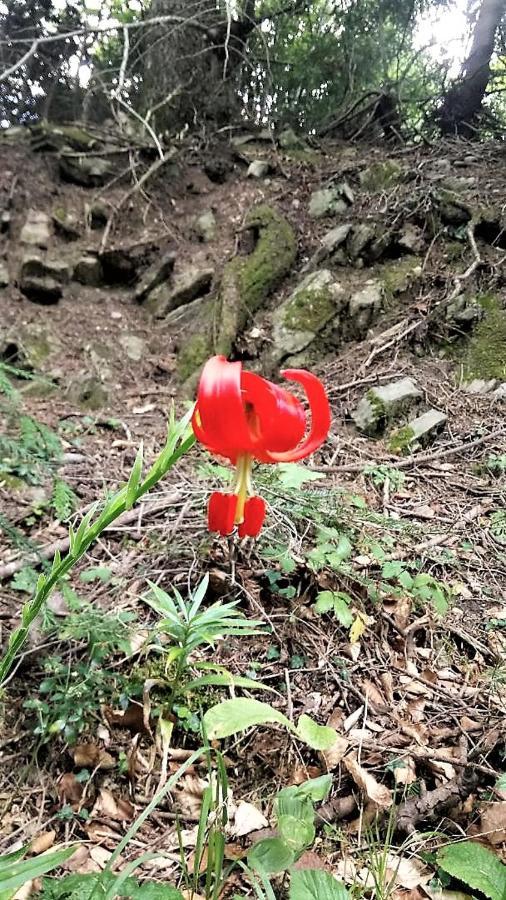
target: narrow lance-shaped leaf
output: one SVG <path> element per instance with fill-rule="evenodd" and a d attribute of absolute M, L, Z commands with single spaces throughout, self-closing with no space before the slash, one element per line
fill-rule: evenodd
<path fill-rule="evenodd" d="M 143 442 L 141 442 L 136 457 L 129 479 L 126 490 L 126 509 L 131 509 L 136 499 L 139 486 L 142 474 L 143 458 Z"/>

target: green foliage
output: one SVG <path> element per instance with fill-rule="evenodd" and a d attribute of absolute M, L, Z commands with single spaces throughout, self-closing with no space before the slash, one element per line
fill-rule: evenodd
<path fill-rule="evenodd" d="M 151 646 L 165 655 L 170 690 L 166 702 L 170 712 L 175 711 L 179 700 L 183 700 L 192 692 L 207 686 L 225 686 L 269 690 L 263 685 L 248 678 L 233 675 L 223 667 L 212 663 L 192 660 L 193 653 L 202 648 L 215 646 L 217 641 L 233 636 L 245 637 L 262 633 L 260 621 L 246 619 L 238 608 L 238 602 L 216 602 L 204 609 L 202 605 L 208 588 L 209 577 L 205 576 L 187 602 L 174 587 L 172 597 L 154 583 L 149 582 L 152 591 L 143 598 L 162 618 L 156 625 L 156 635 L 161 631 L 171 639 L 173 646 L 153 642 Z M 197 677 L 190 677 L 191 668 L 202 670 L 206 673 Z"/>
<path fill-rule="evenodd" d="M 474 890 L 478 891 L 491 900 L 503 900 L 506 895 L 506 867 L 494 853 L 479 843 L 468 841 L 451 844 L 441 849 L 437 855 L 437 863 L 442 870 Z"/>
<path fill-rule="evenodd" d="M 23 859 L 29 848 L 25 847 L 12 853 L 0 856 L 0 900 L 11 900 L 20 888 L 28 882 L 61 865 L 72 856 L 76 848 L 71 847 L 27 859 Z"/>
<path fill-rule="evenodd" d="M 506 509 L 498 509 L 491 514 L 490 519 L 490 529 L 493 536 L 499 543 L 506 544 Z"/>
<path fill-rule="evenodd" d="M 77 530 L 69 526 L 69 551 L 63 559 L 57 550 L 50 571 L 39 576 L 33 599 L 22 608 L 21 624 L 11 635 L 4 654 L 0 660 L 0 686 L 8 675 L 16 657 L 27 637 L 30 626 L 44 608 L 46 600 L 53 589 L 69 572 L 106 528 L 132 505 L 132 497 L 127 484 L 106 500 L 101 512 L 95 520 L 98 503 L 93 506 L 83 518 Z M 195 438 L 189 427 L 192 410 L 177 423 L 173 409 L 169 418 L 167 438 L 165 446 L 149 470 L 144 480 L 140 481 L 135 491 L 134 503 L 160 481 L 163 477 L 194 444 Z"/>
<path fill-rule="evenodd" d="M 168 885 L 163 885 L 158 882 L 144 881 L 140 883 L 136 878 L 128 877 L 121 883 L 121 896 L 115 891 L 118 877 L 109 872 L 105 874 L 71 874 L 59 879 L 44 878 L 40 900 L 91 900 L 92 896 L 102 897 L 107 896 L 111 898 L 120 896 L 124 900 L 183 900 L 182 894 L 176 889 Z"/>
<path fill-rule="evenodd" d="M 350 896 L 344 885 L 338 883 L 332 875 L 325 871 L 317 869 L 303 869 L 292 872 L 291 876 L 289 896 L 289 900 L 350 900 Z"/>
<path fill-rule="evenodd" d="M 16 476 L 34 484 L 40 483 L 45 473 L 52 470 L 53 466 L 60 459 L 62 450 L 60 441 L 56 433 L 42 423 L 27 415 L 16 415 L 10 417 L 13 433 L 0 435 L 0 449 L 1 471 Z"/>
<path fill-rule="evenodd" d="M 500 477 L 506 474 L 506 454 L 490 454 L 482 465 L 476 467 L 478 471 L 482 471 L 495 477 Z"/>
<path fill-rule="evenodd" d="M 377 466 L 371 465 L 364 467 L 363 473 L 372 481 L 375 486 L 382 487 L 387 480 L 395 492 L 402 487 L 405 481 L 405 474 L 400 470 L 386 464 Z"/>
<path fill-rule="evenodd" d="M 323 614 L 333 612 L 334 616 L 342 626 L 347 628 L 351 626 L 353 622 L 353 615 L 350 609 L 350 605 L 353 599 L 345 592 L 328 590 L 318 593 L 314 607 L 316 613 Z"/>
<path fill-rule="evenodd" d="M 266 703 L 248 698 L 235 698 L 230 700 L 226 700 L 208 709 L 203 718 L 204 731 L 209 740 L 220 739 L 242 732 L 256 725 L 275 723 L 282 725 L 310 747 L 316 750 L 329 750 L 336 741 L 336 732 L 331 728 L 319 725 L 306 715 L 301 715 L 297 727 L 285 716 L 275 708 Z"/>
<path fill-rule="evenodd" d="M 62 478 L 55 478 L 53 485 L 53 489 L 50 504 L 55 513 L 57 518 L 62 522 L 66 522 L 77 508 L 78 502 L 78 498 L 70 486 Z"/>

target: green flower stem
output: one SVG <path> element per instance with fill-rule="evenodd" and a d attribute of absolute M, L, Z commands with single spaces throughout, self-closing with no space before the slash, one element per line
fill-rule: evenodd
<path fill-rule="evenodd" d="M 21 624 L 10 636 L 6 651 L 0 661 L 0 686 L 4 684 L 21 649 L 26 639 L 31 625 L 43 608 L 51 592 L 58 583 L 72 568 L 107 527 L 132 506 L 144 495 L 149 492 L 194 444 L 195 438 L 193 434 L 188 434 L 189 414 L 177 423 L 171 421 L 166 445 L 157 458 L 143 481 L 140 480 L 142 465 L 142 446 L 137 456 L 128 484 L 122 488 L 109 500 L 95 522 L 90 524 L 96 509 L 96 504 L 84 517 L 76 533 L 70 528 L 70 549 L 62 560 L 58 551 L 55 555 L 49 575 L 40 574 L 34 597 L 23 607 Z"/>

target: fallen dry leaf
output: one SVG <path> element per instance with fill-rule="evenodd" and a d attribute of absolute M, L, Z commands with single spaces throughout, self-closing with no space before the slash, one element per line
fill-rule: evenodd
<path fill-rule="evenodd" d="M 396 765 L 393 772 L 396 785 L 409 785 L 413 783 L 417 780 L 415 760 L 412 757 L 408 756 L 399 761 L 399 765 Z"/>
<path fill-rule="evenodd" d="M 82 798 L 84 788 L 82 784 L 78 781 L 73 773 L 65 773 L 60 779 L 58 786 L 58 793 L 62 802 L 77 806 Z"/>
<path fill-rule="evenodd" d="M 204 790 L 209 786 L 209 781 L 203 779 L 199 776 L 190 774 L 186 774 L 179 781 L 175 794 L 182 812 L 183 818 L 194 821 L 198 821 L 202 804 L 202 798 Z"/>
<path fill-rule="evenodd" d="M 349 747 L 349 743 L 346 738 L 336 733 L 336 737 L 333 745 L 327 750 L 321 751 L 319 755 L 324 765 L 327 772 L 331 772 L 333 770 L 339 765 L 346 753 Z"/>
<path fill-rule="evenodd" d="M 30 847 L 31 853 L 36 854 L 44 853 L 53 846 L 56 838 L 56 832 L 53 830 L 40 833 L 33 841 Z"/>
<path fill-rule="evenodd" d="M 357 785 L 374 804 L 381 809 L 387 809 L 391 806 L 393 801 L 392 792 L 384 785 L 379 784 L 372 774 L 366 771 L 358 762 L 356 754 L 350 754 L 344 757 L 343 764 Z"/>
<path fill-rule="evenodd" d="M 311 850 L 306 850 L 302 854 L 291 868 L 291 870 L 296 870 L 317 869 L 325 871 L 330 871 L 328 866 L 317 853 Z"/>
<path fill-rule="evenodd" d="M 115 821 L 130 821 L 133 819 L 135 812 L 133 805 L 128 800 L 121 798 L 115 798 L 111 792 L 105 789 L 101 789 L 91 813 L 92 818 L 104 817 L 109 818 Z"/>
<path fill-rule="evenodd" d="M 112 854 L 112 852 L 98 845 L 95 845 L 90 850 L 90 855 L 92 859 L 101 869 L 105 868 Z"/>
<path fill-rule="evenodd" d="M 364 679 L 362 682 L 362 689 L 365 696 L 371 704 L 382 709 L 386 706 L 385 698 L 376 685 L 369 679 Z"/>
<path fill-rule="evenodd" d="M 268 821 L 259 809 L 252 804 L 244 801 L 240 801 L 237 806 L 235 813 L 233 826 L 231 830 L 233 836 L 240 837 L 250 834 L 252 832 L 268 826 Z"/>
<path fill-rule="evenodd" d="M 97 764 L 100 758 L 100 749 L 96 744 L 90 743 L 82 743 L 76 745 L 73 751 L 74 764 L 79 767 L 85 767 L 94 768 Z"/>
<path fill-rule="evenodd" d="M 104 707 L 104 714 L 110 724 L 128 729 L 133 734 L 145 731 L 144 715 L 143 708 L 139 703 L 130 703 L 126 710 L 114 710 L 109 707 Z"/>
<path fill-rule="evenodd" d="M 506 801 L 492 802 L 484 804 L 481 809 L 481 831 L 486 837 L 489 842 L 494 845 L 499 845 L 506 842 Z"/>
<path fill-rule="evenodd" d="M 387 877 L 393 885 L 408 889 L 416 888 L 427 883 L 431 880 L 432 875 L 423 864 L 414 858 L 398 857 L 392 853 L 388 853 L 386 859 Z"/>

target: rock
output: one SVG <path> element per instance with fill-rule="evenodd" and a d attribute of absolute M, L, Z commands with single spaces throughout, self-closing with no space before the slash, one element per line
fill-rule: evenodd
<path fill-rule="evenodd" d="M 278 143 L 281 148 L 286 150 L 295 149 L 303 149 L 305 145 L 304 141 L 296 134 L 293 128 L 287 127 L 281 131 L 277 139 Z"/>
<path fill-rule="evenodd" d="M 327 269 L 321 269 L 306 276 L 287 299 L 273 313 L 273 353 L 277 360 L 305 349 L 331 320 L 335 320 L 343 308 L 346 297 L 344 290 L 336 281 L 331 271 Z"/>
<path fill-rule="evenodd" d="M 169 251 L 149 267 L 142 277 L 138 287 L 135 293 L 135 298 L 138 302 L 142 302 L 150 292 L 169 279 L 174 268 L 177 257 L 175 251 Z"/>
<path fill-rule="evenodd" d="M 407 452 L 419 446 L 424 447 L 431 443 L 432 441 L 443 428 L 447 420 L 447 416 L 443 413 L 435 409 L 431 409 L 411 421 L 405 426 L 392 434 L 389 441 L 389 447 L 392 452 L 401 453 Z"/>
<path fill-rule="evenodd" d="M 96 201 L 87 208 L 87 215 L 91 229 L 94 230 L 99 230 L 105 227 L 110 217 L 110 209 L 104 202 Z"/>
<path fill-rule="evenodd" d="M 409 253 L 417 254 L 423 250 L 425 243 L 424 235 L 422 229 L 409 223 L 405 225 L 400 234 L 397 241 L 398 246 Z"/>
<path fill-rule="evenodd" d="M 255 160 L 250 163 L 247 172 L 247 177 L 258 178 L 262 178 L 269 174 L 271 168 L 270 163 L 266 160 Z"/>
<path fill-rule="evenodd" d="M 0 288 L 4 288 L 8 286 L 10 282 L 9 272 L 6 265 L 2 262 L 0 262 Z"/>
<path fill-rule="evenodd" d="M 59 207 L 53 210 L 52 218 L 56 231 L 64 237 L 68 241 L 74 241 L 79 239 L 81 235 L 81 232 L 77 218 L 73 215 L 69 213 L 62 207 Z"/>
<path fill-rule="evenodd" d="M 203 170 L 211 182 L 219 184 L 225 183 L 228 177 L 232 172 L 234 167 L 232 161 L 227 156 L 217 156 L 207 160 L 204 164 Z"/>
<path fill-rule="evenodd" d="M 137 362 L 141 361 L 146 352 L 146 344 L 144 340 L 133 334 L 124 334 L 119 337 L 119 343 L 125 352 L 126 356 L 133 361 Z"/>
<path fill-rule="evenodd" d="M 469 331 L 475 324 L 483 318 L 484 313 L 482 308 L 475 298 L 470 298 L 463 294 L 457 297 L 446 307 L 445 314 L 446 321 L 450 322 L 457 327 L 459 331 Z"/>
<path fill-rule="evenodd" d="M 499 401 L 506 401 L 506 383 L 503 383 L 495 390 L 492 396 L 494 400 Z"/>
<path fill-rule="evenodd" d="M 483 380 L 485 379 L 474 379 L 465 385 L 463 390 L 466 394 L 475 395 L 484 395 L 490 393 L 497 385 L 497 379 Z"/>
<path fill-rule="evenodd" d="M 422 268 L 418 260 L 409 257 L 385 264 L 380 268 L 379 276 L 383 289 L 387 301 L 391 301 L 411 288 L 414 283 L 422 276 Z"/>
<path fill-rule="evenodd" d="M 104 283 L 108 284 L 129 286 L 136 282 L 138 275 L 138 265 L 139 261 L 131 254 L 128 247 L 118 247 L 118 248 L 106 250 L 98 256 L 102 267 Z"/>
<path fill-rule="evenodd" d="M 327 217 L 346 212 L 348 208 L 348 205 L 341 195 L 340 189 L 336 187 L 332 187 L 317 190 L 313 192 L 310 199 L 309 210 L 310 217 L 314 219 L 318 219 Z"/>
<path fill-rule="evenodd" d="M 197 218 L 194 225 L 194 229 L 199 238 L 206 243 L 211 242 L 216 238 L 217 223 L 213 210 L 207 210 Z"/>
<path fill-rule="evenodd" d="M 108 394 L 103 384 L 97 376 L 83 376 L 73 379 L 70 383 L 67 390 L 67 396 L 71 402 L 87 410 L 96 410 L 100 409 L 108 404 Z"/>
<path fill-rule="evenodd" d="M 88 286 L 98 286 L 102 283 L 103 277 L 102 266 L 100 261 L 97 257 L 90 254 L 80 258 L 76 264 L 73 274 L 73 279 L 81 284 Z"/>
<path fill-rule="evenodd" d="M 57 357 L 61 350 L 60 340 L 52 328 L 46 327 L 37 322 L 30 322 L 16 329 L 15 335 L 17 346 L 17 354 L 16 365 L 31 370 L 47 369 L 50 359 Z"/>
<path fill-rule="evenodd" d="M 361 224 L 352 228 L 348 237 L 347 246 L 348 254 L 351 260 L 355 260 L 359 257 L 374 238 L 376 234 L 376 229 L 373 225 Z"/>
<path fill-rule="evenodd" d="M 334 255 L 346 240 L 352 227 L 351 223 L 345 223 L 332 229 L 321 238 L 321 245 L 307 264 L 304 269 L 311 271 L 316 268 L 322 263 L 330 257 L 331 261 Z"/>
<path fill-rule="evenodd" d="M 89 133 L 81 126 L 74 124 L 64 125 L 57 123 L 51 123 L 46 120 L 43 120 L 30 127 L 31 137 L 30 143 L 33 150 L 41 152 L 54 152 L 67 147 L 79 152 L 91 151 L 96 148 L 99 143 L 95 137 Z"/>
<path fill-rule="evenodd" d="M 177 273 L 170 282 L 161 284 L 150 291 L 146 301 L 146 307 L 157 318 L 162 318 L 171 311 L 207 293 L 211 285 L 214 274 L 214 269 L 209 267 L 201 267 L 193 265 Z"/>
<path fill-rule="evenodd" d="M 20 285 L 20 289 L 27 298 L 33 302 L 43 305 L 49 305 L 58 302 L 63 293 L 61 285 L 54 279 L 48 276 L 42 277 L 30 276 L 26 276 Z"/>
<path fill-rule="evenodd" d="M 411 378 L 407 377 L 399 381 L 393 382 L 377 387 L 371 388 L 362 399 L 352 416 L 357 428 L 364 433 L 373 437 L 383 431 L 388 422 L 404 414 L 416 403 L 421 399 L 422 393 Z"/>
<path fill-rule="evenodd" d="M 380 282 L 371 279 L 366 283 L 365 287 L 352 295 L 349 304 L 349 322 L 347 325 L 350 337 L 354 339 L 360 339 L 366 336 L 368 330 L 374 322 L 382 306 L 383 292 Z"/>
<path fill-rule="evenodd" d="M 436 196 L 436 204 L 442 221 L 447 224 L 457 226 L 467 223 L 472 218 L 472 213 L 466 203 L 460 198 L 458 194 L 452 191 L 441 189 Z"/>
<path fill-rule="evenodd" d="M 50 220 L 48 215 L 41 211 L 30 209 L 27 214 L 27 219 L 21 231 L 20 238 L 21 243 L 47 249 L 50 242 L 51 236 Z"/>
<path fill-rule="evenodd" d="M 102 186 L 115 175 L 115 170 L 110 160 L 95 156 L 91 156 L 67 155 L 63 152 L 59 159 L 59 167 L 61 176 L 63 179 L 75 184 L 86 187 L 98 187 Z"/>
<path fill-rule="evenodd" d="M 68 283 L 70 276 L 70 269 L 67 263 L 63 261 L 43 257 L 37 254 L 31 253 L 24 256 L 21 265 L 19 280 L 20 291 L 29 299 L 44 305 L 57 302 L 62 295 L 62 285 Z"/>
<path fill-rule="evenodd" d="M 407 176 L 404 170 L 397 162 L 390 160 L 374 163 L 359 174 L 359 180 L 362 187 L 366 190 L 372 192 L 378 192 L 388 189 L 403 180 Z"/>

